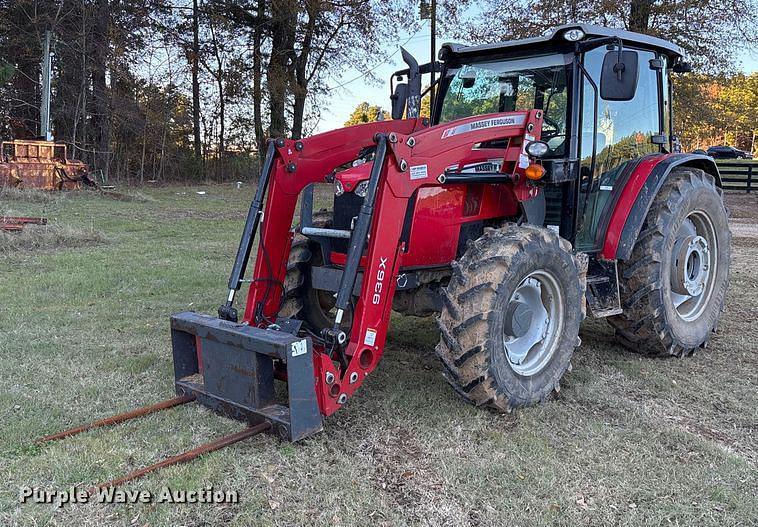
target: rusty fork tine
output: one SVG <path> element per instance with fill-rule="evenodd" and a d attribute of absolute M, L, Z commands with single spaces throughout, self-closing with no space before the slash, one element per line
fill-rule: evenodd
<path fill-rule="evenodd" d="M 122 484 L 142 477 L 149 473 L 165 467 L 188 462 L 207 453 L 215 451 L 263 432 L 271 428 L 270 422 L 264 422 L 236 433 L 226 436 L 220 438 L 178 455 L 170 457 L 164 460 L 127 474 L 125 476 L 103 483 L 97 485 L 90 490 L 91 495 L 99 489 L 118 486 Z"/>
<path fill-rule="evenodd" d="M 78 434 L 85 431 L 93 429 L 123 422 L 135 418 L 143 416 L 190 402 L 195 399 L 195 395 L 183 395 L 154 404 L 111 416 L 106 418 L 89 423 L 40 438 L 34 442 L 38 444 L 50 441 L 53 441 Z"/>

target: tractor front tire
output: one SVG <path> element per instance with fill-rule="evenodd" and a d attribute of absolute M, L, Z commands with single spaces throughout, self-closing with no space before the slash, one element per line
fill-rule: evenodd
<path fill-rule="evenodd" d="M 311 282 L 311 267 L 322 265 L 323 258 L 318 244 L 310 240 L 296 229 L 291 246 L 287 267 L 287 271 L 279 316 L 303 320 L 308 328 L 317 334 L 324 328 L 331 328 L 334 322 L 333 310 L 335 302 L 333 294 L 327 291 L 318 290 L 313 288 Z M 331 214 L 325 210 L 313 214 L 312 226 L 322 228 L 331 228 Z M 352 312 L 348 310 L 343 318 L 342 327 L 350 328 Z"/>
<path fill-rule="evenodd" d="M 502 411 L 543 402 L 560 389 L 559 381 L 570 366 L 571 356 L 580 342 L 578 331 L 585 312 L 584 298 L 587 263 L 586 256 L 573 254 L 569 243 L 550 230 L 534 226 L 509 224 L 500 229 L 487 229 L 482 237 L 470 243 L 465 253 L 453 266 L 453 276 L 443 292 L 443 309 L 437 321 L 442 336 L 436 351 L 444 366 L 443 374 L 459 395 L 472 404 Z"/>
<path fill-rule="evenodd" d="M 721 190 L 716 185 L 713 177 L 699 169 L 682 166 L 673 170 L 653 201 L 635 245 L 630 259 L 619 265 L 621 302 L 624 313 L 607 319 L 616 331 L 617 340 L 632 351 L 649 355 L 686 356 L 699 347 L 705 347 L 716 327 L 723 308 L 729 277 L 731 235 Z"/>

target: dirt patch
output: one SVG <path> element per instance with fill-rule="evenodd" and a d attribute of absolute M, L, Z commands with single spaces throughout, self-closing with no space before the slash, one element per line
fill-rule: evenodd
<path fill-rule="evenodd" d="M 373 473 L 369 476 L 373 486 L 379 491 L 385 493 L 390 500 L 407 513 L 411 524 L 419 525 L 428 524 L 460 524 L 467 513 L 445 494 L 445 482 L 439 474 L 424 447 L 414 435 L 403 427 L 393 427 L 382 437 L 375 437 L 371 445 L 367 445 L 366 453 L 373 464 Z"/>
<path fill-rule="evenodd" d="M 734 193 L 730 192 L 724 194 L 724 200 L 729 211 L 730 220 L 742 223 L 751 223 L 747 220 L 751 220 L 758 223 L 758 193 Z"/>
<path fill-rule="evenodd" d="M 122 192 L 100 190 L 99 195 L 105 198 L 117 201 L 145 203 L 152 203 L 157 201 L 156 199 L 138 191 Z"/>
<path fill-rule="evenodd" d="M 22 231 L 12 233 L 0 232 L 0 254 L 16 251 L 28 251 L 51 250 L 78 247 L 94 246 L 105 242 L 107 238 L 101 233 L 93 229 L 83 229 L 53 224 L 44 226 L 30 225 L 26 226 Z"/>
<path fill-rule="evenodd" d="M 734 238 L 747 238 L 758 239 L 758 194 L 736 193 L 724 193 L 724 199 L 729 211 L 730 229 Z"/>
<path fill-rule="evenodd" d="M 743 223 L 735 221 L 730 221 L 730 229 L 734 238 L 758 238 L 758 223 Z"/>

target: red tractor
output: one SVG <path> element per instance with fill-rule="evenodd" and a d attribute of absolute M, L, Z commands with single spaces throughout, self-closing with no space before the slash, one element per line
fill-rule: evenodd
<path fill-rule="evenodd" d="M 228 295 L 216 317 L 187 312 L 171 318 L 177 404 L 193 400 L 254 425 L 253 432 L 268 428 L 293 441 L 320 431 L 323 419 L 347 403 L 381 360 L 392 310 L 411 315 L 436 315 L 441 339 L 436 349 L 446 379 L 465 401 L 501 411 L 544 401 L 557 391 L 580 341 L 578 332 L 586 313 L 609 320 L 621 342 L 636 352 L 680 356 L 706 345 L 717 325 L 729 280 L 730 237 L 717 168 L 708 156 L 681 153 L 672 129 L 670 75 L 689 70 L 677 45 L 645 35 L 580 24 L 560 27 L 541 37 L 479 46 L 443 45 L 438 62 L 421 65 L 403 51 L 408 67 L 394 74 L 393 119 L 331 131 L 301 140 L 270 139 L 256 194 L 251 205 L 228 286 Z M 422 74 L 438 75 L 430 119 L 419 117 Z M 333 212 L 313 212 L 313 186 L 327 185 L 334 190 Z M 242 284 L 250 283 L 243 316 L 233 306 Z M 244 276 L 257 232 L 259 239 L 252 277 Z M 300 225 L 291 228 L 299 205 Z"/>

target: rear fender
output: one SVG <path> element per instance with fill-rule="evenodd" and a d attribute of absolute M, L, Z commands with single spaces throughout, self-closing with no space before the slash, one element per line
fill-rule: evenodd
<path fill-rule="evenodd" d="M 601 258 L 626 260 L 630 258 L 633 248 L 652 203 L 661 188 L 674 168 L 682 166 L 698 168 L 710 174 L 715 178 L 717 186 L 722 187 L 721 178 L 714 160 L 704 155 L 684 153 L 651 155 L 641 159 L 634 170 L 625 182 L 618 200 L 613 200 L 608 204 L 615 203 L 606 232 L 602 250 L 600 254 Z"/>

